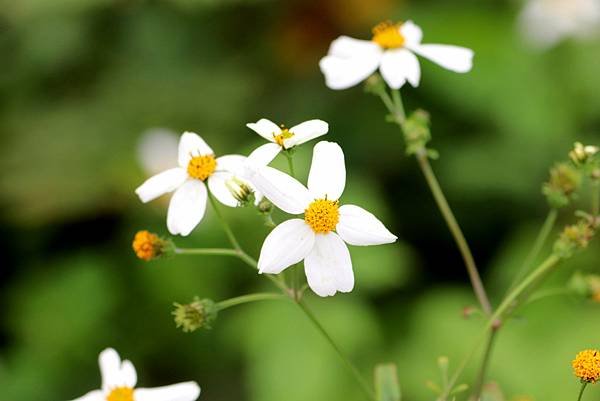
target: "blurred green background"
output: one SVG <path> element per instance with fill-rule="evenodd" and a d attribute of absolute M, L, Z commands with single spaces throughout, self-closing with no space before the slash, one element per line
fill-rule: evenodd
<path fill-rule="evenodd" d="M 263 117 L 291 125 L 315 117 L 330 122 L 329 140 L 340 142 L 346 153 L 348 180 L 343 202 L 360 204 L 377 214 L 401 239 L 395 245 L 351 249 L 357 281 L 355 292 L 323 300 L 309 294 L 308 303 L 366 376 L 378 361 L 397 362 L 404 400 L 434 400 L 424 382 L 438 379 L 437 356 L 449 355 L 452 368 L 471 347 L 483 322 L 481 318 L 463 319 L 462 308 L 476 304 L 460 257 L 413 160 L 406 157 L 397 128 L 384 121 L 384 108 L 359 87 L 337 93 L 326 88 L 317 65 L 332 39 L 342 34 L 368 39 L 371 27 L 381 20 L 413 20 L 424 28 L 425 42 L 460 44 L 476 50 L 475 67 L 469 75 L 456 75 L 423 60 L 422 87 L 402 90 L 407 108 L 423 107 L 432 113 L 434 146 L 442 155 L 433 165 L 472 247 L 494 302 L 499 300 L 527 252 L 548 208 L 539 189 L 554 161 L 564 159 L 574 140 L 600 143 L 600 41 L 565 42 L 542 53 L 526 46 L 515 28 L 521 1 L 452 1 L 332 0 L 316 2 L 255 0 L 0 0 L 0 200 L 1 208 L 0 333 L 0 401 L 69 400 L 99 386 L 98 352 L 109 345 L 137 364 L 140 385 L 148 387 L 192 379 L 200 382 L 203 400 L 299 401 L 304 400 L 362 400 L 362 394 L 333 352 L 293 303 L 267 302 L 242 306 L 222 313 L 211 330 L 185 334 L 175 328 L 170 313 L 173 301 L 188 302 L 195 295 L 217 300 L 270 288 L 270 283 L 237 260 L 212 257 L 180 257 L 148 263 L 135 259 L 130 242 L 138 228 L 166 234 L 166 199 L 142 205 L 132 191 L 150 174 L 140 165 L 139 148 L 145 130 L 158 127 L 199 132 L 218 154 L 248 153 L 263 141 L 243 125 Z M 489 373 L 510 400 L 524 394 L 535 400 L 574 399 L 579 386 L 570 369 L 570 361 L 580 349 L 600 346 L 600 307 L 572 297 L 547 298 L 526 308 L 501 333 Z M 225 211 L 249 252 L 256 256 L 267 229 L 252 209 Z M 211 210 L 189 238 L 175 238 L 179 246 L 226 246 L 226 240 Z M 598 246 L 595 242 L 586 253 L 563 265 L 549 286 L 562 286 L 575 270 L 598 272 Z M 312 143 L 297 152 L 300 169 L 306 176 L 312 148 Z M 600 400 L 600 389 L 591 387 L 585 398 Z M 560 226 L 572 220 L 572 209 L 559 217 Z"/>

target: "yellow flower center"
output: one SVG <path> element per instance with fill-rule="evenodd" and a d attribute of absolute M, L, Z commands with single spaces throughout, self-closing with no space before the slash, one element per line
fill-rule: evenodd
<path fill-rule="evenodd" d="M 327 233 L 334 230 L 339 220 L 339 202 L 325 199 L 317 199 L 311 203 L 305 211 L 305 215 L 304 218 L 306 223 L 312 228 L 315 233 Z"/>
<path fill-rule="evenodd" d="M 134 401 L 134 395 L 133 397 L 134 392 L 133 388 L 127 387 L 116 387 L 110 392 L 106 399 L 108 401 Z"/>
<path fill-rule="evenodd" d="M 398 48 L 403 46 L 405 42 L 405 38 L 400 32 L 401 23 L 397 23 L 395 24 L 390 21 L 385 21 L 375 26 L 372 30 L 373 36 L 372 41 L 376 43 L 385 49 L 389 49 Z"/>
<path fill-rule="evenodd" d="M 274 139 L 276 143 L 280 145 L 283 148 L 285 148 L 284 143 L 285 140 L 290 138 L 294 136 L 294 134 L 293 133 L 289 131 L 289 129 L 282 127 L 281 133 L 277 135 L 273 134 Z"/>
<path fill-rule="evenodd" d="M 161 242 L 160 238 L 156 235 L 145 230 L 136 233 L 134 240 L 132 244 L 132 247 L 138 258 L 147 261 L 149 261 L 156 257 L 160 251 L 161 246 Z"/>
<path fill-rule="evenodd" d="M 600 379 L 600 351 L 589 349 L 580 352 L 572 362 L 572 365 L 575 375 L 583 381 L 591 383 L 594 383 Z"/>
<path fill-rule="evenodd" d="M 216 160 L 214 155 L 206 155 L 202 156 L 198 156 L 192 157 L 188 164 L 187 171 L 190 176 L 197 179 L 204 181 L 213 174 L 216 168 Z"/>

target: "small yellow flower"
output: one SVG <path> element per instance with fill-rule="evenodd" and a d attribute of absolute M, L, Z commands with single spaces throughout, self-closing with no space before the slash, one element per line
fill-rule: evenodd
<path fill-rule="evenodd" d="M 593 349 L 590 349 L 579 352 L 572 363 L 574 374 L 584 382 L 595 383 L 600 377 L 600 351 Z"/>
<path fill-rule="evenodd" d="M 148 232 L 150 231 L 144 230 L 137 232 L 132 243 L 132 247 L 138 258 L 147 261 L 149 261 L 159 256 L 163 253 L 164 245 L 164 241 L 155 234 Z"/>

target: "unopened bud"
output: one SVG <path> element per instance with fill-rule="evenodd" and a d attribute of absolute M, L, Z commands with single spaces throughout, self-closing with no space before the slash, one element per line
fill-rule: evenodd
<path fill-rule="evenodd" d="M 561 258 L 567 258 L 573 255 L 578 250 L 586 248 L 594 235 L 595 230 L 588 220 L 580 220 L 578 223 L 565 227 L 559 238 L 554 245 L 554 250 Z"/>
<path fill-rule="evenodd" d="M 382 78 L 377 72 L 366 79 L 364 87 L 365 92 L 377 95 L 379 95 L 385 91 L 386 87 L 385 83 Z"/>
<path fill-rule="evenodd" d="M 266 198 L 264 197 L 258 202 L 257 207 L 258 211 L 262 214 L 270 214 L 273 208 L 273 204 Z"/>
<path fill-rule="evenodd" d="M 175 308 L 172 313 L 177 327 L 181 327 L 184 332 L 192 332 L 201 328 L 210 329 L 212 323 L 216 318 L 218 313 L 218 309 L 215 303 L 209 299 L 201 299 L 195 297 L 192 303 L 184 304 L 174 303 Z"/>
<path fill-rule="evenodd" d="M 550 179 L 543 185 L 542 192 L 546 196 L 549 203 L 553 208 L 560 208 L 568 205 L 581 183 L 581 174 L 577 169 L 566 163 L 559 163 L 550 169 Z"/>
<path fill-rule="evenodd" d="M 167 254 L 174 250 L 174 246 L 172 242 L 146 230 L 142 230 L 137 232 L 132 243 L 132 247 L 137 257 L 145 261 L 149 261 L 158 258 Z"/>
<path fill-rule="evenodd" d="M 568 286 L 574 293 L 590 300 L 600 303 L 600 275 L 594 274 L 588 274 L 586 275 L 579 272 L 576 272 L 570 280 Z"/>
<path fill-rule="evenodd" d="M 415 154 L 426 149 L 427 143 L 431 140 L 430 127 L 430 116 L 425 110 L 418 109 L 409 116 L 403 124 L 404 137 L 406 142 L 406 150 L 407 154 Z"/>
<path fill-rule="evenodd" d="M 247 182 L 234 176 L 225 182 L 226 187 L 230 192 L 233 197 L 237 200 L 240 206 L 246 206 L 254 202 L 254 191 Z"/>
<path fill-rule="evenodd" d="M 579 142 L 575 142 L 573 150 L 569 154 L 570 159 L 572 160 L 575 165 L 581 165 L 585 164 L 599 152 L 600 148 L 596 146 L 588 145 L 586 146 Z"/>

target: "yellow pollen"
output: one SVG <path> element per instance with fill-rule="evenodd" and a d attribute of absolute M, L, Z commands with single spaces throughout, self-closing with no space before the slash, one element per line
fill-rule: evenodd
<path fill-rule="evenodd" d="M 214 155 L 206 155 L 202 156 L 198 156 L 192 157 L 188 164 L 187 171 L 190 176 L 197 179 L 204 181 L 213 174 L 216 168 L 216 160 Z"/>
<path fill-rule="evenodd" d="M 284 143 L 285 140 L 290 138 L 294 136 L 294 134 L 293 133 L 289 131 L 289 129 L 282 127 L 281 133 L 277 135 L 273 134 L 274 139 L 276 143 L 280 145 L 283 148 L 285 148 Z"/>
<path fill-rule="evenodd" d="M 134 401 L 134 395 L 133 397 L 134 392 L 133 388 L 127 387 L 116 387 L 110 392 L 106 399 L 108 401 Z"/>
<path fill-rule="evenodd" d="M 378 24 L 372 30 L 373 36 L 372 41 L 376 43 L 385 49 L 389 49 L 398 48 L 403 46 L 405 42 L 405 38 L 400 32 L 400 28 L 403 23 L 393 23 L 390 21 L 386 21 Z"/>
<path fill-rule="evenodd" d="M 306 223 L 312 228 L 315 233 L 327 233 L 334 230 L 339 220 L 339 202 L 325 199 L 317 199 L 311 203 L 305 211 L 305 215 L 304 218 Z"/>
<path fill-rule="evenodd" d="M 591 349 L 580 351 L 572 362 L 574 374 L 583 381 L 590 383 L 594 383 L 600 379 L 600 351 Z"/>
<path fill-rule="evenodd" d="M 136 233 L 134 240 L 132 244 L 132 247 L 138 258 L 147 261 L 151 260 L 156 257 L 160 249 L 160 245 L 161 241 L 158 236 L 145 230 Z"/>

